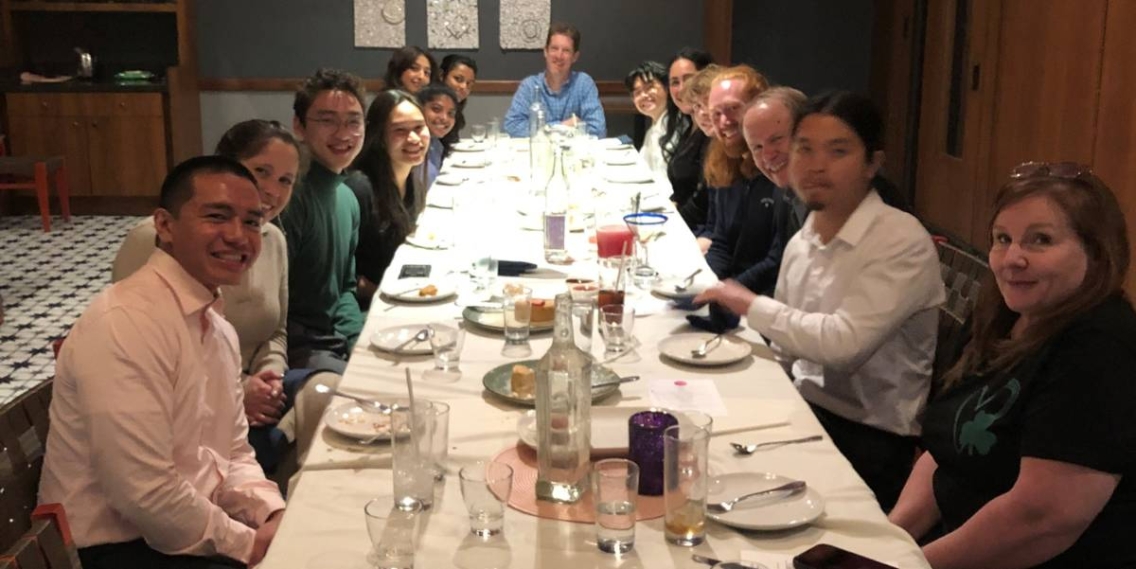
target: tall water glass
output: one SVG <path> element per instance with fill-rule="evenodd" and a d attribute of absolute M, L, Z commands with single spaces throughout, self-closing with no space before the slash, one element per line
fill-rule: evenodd
<path fill-rule="evenodd" d="M 676 425 L 667 428 L 664 434 L 664 471 L 665 537 L 669 542 L 683 546 L 699 545 L 705 538 L 705 514 L 707 493 L 710 477 L 707 470 L 709 433 L 701 428 Z"/>
<path fill-rule="evenodd" d="M 442 481 L 446 473 L 446 463 L 448 459 L 448 437 L 450 408 L 449 404 L 438 401 L 432 401 L 428 412 L 432 415 L 433 428 L 431 450 L 431 460 L 435 481 Z"/>
<path fill-rule="evenodd" d="M 436 416 L 429 401 L 417 400 L 413 412 L 407 407 L 396 406 L 391 414 L 392 422 L 392 466 L 394 496 L 398 507 L 408 509 L 416 507 L 427 510 L 432 506 L 433 500 L 434 466 L 432 453 Z"/>
<path fill-rule="evenodd" d="M 636 463 L 626 459 L 606 459 L 596 462 L 593 466 L 594 471 L 592 479 L 596 521 L 597 545 L 600 550 L 609 553 L 625 553 L 632 550 L 634 543 L 640 469 Z"/>
<path fill-rule="evenodd" d="M 418 536 L 417 527 L 421 511 L 416 505 L 405 508 L 396 507 L 392 496 L 384 496 L 369 501 L 364 508 L 367 530 L 372 543 L 372 549 L 366 558 L 371 566 L 380 569 L 413 569 Z"/>

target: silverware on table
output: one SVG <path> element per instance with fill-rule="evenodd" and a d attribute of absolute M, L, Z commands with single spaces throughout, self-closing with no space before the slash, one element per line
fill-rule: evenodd
<path fill-rule="evenodd" d="M 673 287 L 676 293 L 682 293 L 686 291 L 693 283 L 695 277 L 702 272 L 701 267 L 693 272 L 684 279 L 681 284 L 677 284 Z"/>
<path fill-rule="evenodd" d="M 719 334 L 705 341 L 697 348 L 691 351 L 691 356 L 697 359 L 704 358 L 709 352 L 714 350 L 721 344 L 724 334 Z"/>
<path fill-rule="evenodd" d="M 731 446 L 740 454 L 745 455 L 750 455 L 762 448 L 809 442 L 823 440 L 823 435 L 815 435 L 806 437 L 784 440 L 769 441 L 755 444 L 749 443 L 744 444 L 742 443 L 730 442 Z"/>
<path fill-rule="evenodd" d="M 315 389 L 318 393 L 325 394 L 329 393 L 352 400 L 365 410 L 385 414 L 390 414 L 393 408 L 392 406 L 375 400 L 359 396 L 349 394 L 338 390 L 324 384 L 316 384 Z"/>
<path fill-rule="evenodd" d="M 698 554 L 692 554 L 692 560 L 696 562 L 701 563 L 712 566 L 721 563 L 721 561 L 717 559 L 710 557 L 703 556 Z"/>
<path fill-rule="evenodd" d="M 629 376 L 617 378 L 616 380 L 607 381 L 593 384 L 592 389 L 632 382 L 639 380 L 641 376 L 635 375 L 633 376 Z"/>
<path fill-rule="evenodd" d="M 402 350 L 412 343 L 419 342 L 423 342 L 429 340 L 433 333 L 429 326 L 420 330 L 412 337 L 398 345 L 390 352 L 397 354 L 402 353 Z"/>
<path fill-rule="evenodd" d="M 779 493 L 785 493 L 785 497 L 791 496 L 802 492 L 807 488 L 807 484 L 803 481 L 794 481 L 776 487 L 756 492 L 747 493 L 730 500 L 716 503 L 707 503 L 707 510 L 714 513 L 728 513 L 740 502 L 756 497 Z"/>

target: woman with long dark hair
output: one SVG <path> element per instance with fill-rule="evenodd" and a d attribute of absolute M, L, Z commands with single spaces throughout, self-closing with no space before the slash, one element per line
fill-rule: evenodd
<path fill-rule="evenodd" d="M 455 125 L 458 102 L 457 96 L 450 87 L 440 83 L 433 83 L 423 88 L 417 95 L 418 100 L 422 108 L 431 136 L 426 162 L 425 188 L 431 187 L 441 168 L 443 161 L 450 153 L 454 142 L 448 139 L 449 135 L 456 129 Z"/>
<path fill-rule="evenodd" d="M 459 140 L 460 132 L 466 124 L 464 116 L 464 110 L 476 79 L 478 68 L 475 60 L 465 55 L 457 54 L 451 54 L 443 58 L 441 65 L 441 81 L 453 90 L 457 97 L 457 109 L 455 125 L 446 138 L 446 142 L 451 146 Z"/>
<path fill-rule="evenodd" d="M 361 214 L 359 237 L 355 258 L 359 284 L 356 295 L 362 305 L 368 305 L 397 249 L 414 229 L 417 218 L 425 203 L 426 181 L 414 175 L 415 167 L 424 163 L 431 138 L 421 106 L 413 95 L 399 90 L 388 90 L 379 93 L 369 107 L 366 117 L 366 133 L 363 148 L 353 164 L 354 173 L 345 181 L 358 198 Z"/>
<path fill-rule="evenodd" d="M 624 81 L 636 110 L 651 121 L 640 149 L 640 154 L 649 169 L 659 178 L 665 175 L 667 166 L 664 157 L 664 147 L 671 145 L 661 138 L 667 127 L 666 110 L 670 102 L 664 83 L 666 79 L 666 70 L 660 63 L 653 61 L 645 61 L 628 73 Z"/>
<path fill-rule="evenodd" d="M 709 249 L 712 227 L 708 226 L 710 202 L 705 182 L 703 163 L 711 141 L 716 134 L 708 111 L 707 100 L 712 82 L 721 69 L 718 65 L 710 64 L 684 81 L 677 98 L 690 112 L 689 118 L 691 126 L 687 135 L 680 140 L 668 162 L 668 175 L 672 188 L 671 199 L 683 219 L 698 239 L 701 250 L 705 253 Z"/>
<path fill-rule="evenodd" d="M 384 79 L 384 89 L 398 89 L 413 94 L 417 93 L 421 88 L 436 80 L 438 75 L 438 67 L 435 59 L 428 51 L 416 46 L 406 46 L 395 51 L 388 62 L 387 70 Z"/>

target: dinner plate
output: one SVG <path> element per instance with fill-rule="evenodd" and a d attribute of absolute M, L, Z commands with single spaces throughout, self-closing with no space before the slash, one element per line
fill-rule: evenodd
<path fill-rule="evenodd" d="M 486 329 L 500 332 L 504 332 L 504 317 L 503 310 L 499 310 L 491 308 L 470 307 L 466 307 L 463 311 L 462 315 L 465 320 Z M 534 322 L 530 322 L 530 332 L 543 332 L 552 330 L 554 325 L 553 320 L 548 321 Z"/>
<path fill-rule="evenodd" d="M 644 184 L 654 182 L 654 177 L 652 173 L 644 168 L 633 168 L 622 167 L 605 169 L 602 176 L 608 182 L 624 184 Z"/>
<path fill-rule="evenodd" d="M 453 245 L 450 241 L 441 237 L 434 232 L 420 228 L 415 234 L 406 237 L 406 243 L 419 248 L 435 250 L 443 250 L 448 249 Z"/>
<path fill-rule="evenodd" d="M 457 142 L 452 146 L 452 150 L 459 152 L 480 152 L 486 150 L 486 147 L 484 143 L 478 143 L 471 140 Z"/>
<path fill-rule="evenodd" d="M 449 165 L 459 168 L 483 168 L 488 166 L 489 162 L 483 158 L 472 156 L 456 156 L 446 163 Z"/>
<path fill-rule="evenodd" d="M 604 156 L 603 161 L 605 164 L 617 166 L 628 166 L 636 164 L 639 158 L 637 154 L 627 151 L 620 151 L 620 152 Z"/>
<path fill-rule="evenodd" d="M 445 173 L 440 173 L 435 179 L 435 183 L 445 186 L 456 186 L 460 185 L 468 180 L 468 178 L 459 174 L 452 172 L 447 172 Z"/>
<path fill-rule="evenodd" d="M 692 284 L 683 292 L 676 292 L 675 286 L 685 283 L 686 277 L 668 277 L 657 281 L 651 288 L 652 292 L 659 296 L 667 298 L 683 300 L 693 298 L 713 285 L 715 283 L 701 282 L 696 278 Z"/>
<path fill-rule="evenodd" d="M 750 499 L 739 503 L 729 513 L 717 513 L 707 510 L 707 516 L 714 521 L 737 528 L 752 530 L 782 530 L 798 527 L 813 522 L 825 512 L 825 498 L 810 486 L 803 492 L 789 497 L 777 496 Z M 769 473 L 746 473 L 725 474 L 718 477 L 711 493 L 707 498 L 708 503 L 721 502 L 749 493 L 771 488 L 793 481 L 789 478 Z"/>
<path fill-rule="evenodd" d="M 358 440 L 371 440 L 376 441 L 389 440 L 391 416 L 367 410 L 355 403 L 349 402 L 328 409 L 323 416 L 324 424 L 333 431 L 341 435 Z"/>
<path fill-rule="evenodd" d="M 404 302 L 413 303 L 427 303 L 440 301 L 453 296 L 457 293 L 457 289 L 453 282 L 448 280 L 434 279 L 428 277 L 398 279 L 388 283 L 384 281 L 381 291 L 384 296 Z M 429 295 L 421 294 L 422 290 L 431 284 L 437 289 L 435 294 Z"/>
<path fill-rule="evenodd" d="M 511 378 L 514 365 L 523 365 L 535 370 L 539 360 L 526 360 L 507 363 L 488 371 L 483 378 L 483 385 L 487 391 L 504 400 L 524 406 L 535 406 L 535 398 L 518 397 L 513 392 L 511 386 Z M 599 366 L 593 376 L 593 383 L 602 383 L 616 381 L 619 376 L 607 367 Z M 619 389 L 619 384 L 611 384 L 592 390 L 592 399 L 593 403 L 613 394 Z"/>
<path fill-rule="evenodd" d="M 748 358 L 752 352 L 752 346 L 747 342 L 728 334 L 723 336 L 721 343 L 718 347 L 711 350 L 702 358 L 695 358 L 691 352 L 707 340 L 711 339 L 716 335 L 706 332 L 697 332 L 673 335 L 665 338 L 658 345 L 661 354 L 669 358 L 692 366 L 719 366 L 731 364 Z"/>
<path fill-rule="evenodd" d="M 633 145 L 629 144 L 618 138 L 613 137 L 609 138 L 606 138 L 598 140 L 599 146 L 607 150 L 611 150 L 634 149 Z"/>
<path fill-rule="evenodd" d="M 596 406 L 591 408 L 591 446 L 593 455 L 616 456 L 625 456 L 629 449 L 629 418 L 637 412 L 651 410 L 646 407 L 604 407 Z M 517 432 L 519 440 L 524 444 L 535 449 L 537 445 L 537 437 L 535 411 L 528 411 L 517 420 Z M 679 419 L 680 427 L 688 422 L 686 416 L 681 412 L 669 411 Z"/>
<path fill-rule="evenodd" d="M 413 337 L 426 327 L 425 325 L 408 325 L 384 328 L 374 333 L 370 339 L 371 345 L 377 349 L 389 352 L 396 352 L 402 355 L 427 355 L 432 353 L 429 340 L 421 341 L 412 341 Z"/>

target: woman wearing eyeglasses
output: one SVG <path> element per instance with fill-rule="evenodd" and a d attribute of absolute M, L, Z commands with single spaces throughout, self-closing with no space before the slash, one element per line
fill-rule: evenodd
<path fill-rule="evenodd" d="M 890 518 L 919 540 L 940 524 L 943 535 L 923 547 L 931 567 L 1025 567 L 1102 569 L 1136 567 L 1136 542 L 1133 538 L 1136 502 L 1136 315 L 1122 288 L 1130 257 L 1125 219 L 1111 190 L 1087 169 L 1076 164 L 1029 164 L 1019 167 L 997 195 L 991 225 L 990 269 L 971 318 L 971 336 L 955 366 L 947 373 L 945 390 L 926 410 L 923 444 L 928 450 L 918 461 Z"/>
<path fill-rule="evenodd" d="M 413 230 L 418 214 L 424 209 L 426 188 L 424 179 L 414 175 L 417 166 L 424 162 L 432 138 L 421 107 L 414 95 L 398 90 L 387 90 L 379 93 L 369 107 L 366 117 L 366 136 L 363 147 L 353 166 L 354 171 L 346 182 L 358 198 L 361 214 L 359 238 L 355 259 L 359 282 L 357 296 L 361 305 L 367 307 L 398 247 Z"/>
<path fill-rule="evenodd" d="M 640 154 L 648 167 L 658 178 L 666 177 L 666 162 L 663 156 L 663 146 L 671 146 L 670 142 L 661 140 L 662 135 L 667 129 L 666 112 L 669 99 L 664 83 L 666 79 L 666 70 L 660 63 L 653 61 L 645 61 L 628 73 L 624 81 L 637 111 L 650 119 L 651 124 L 646 133 L 640 150 Z"/>

